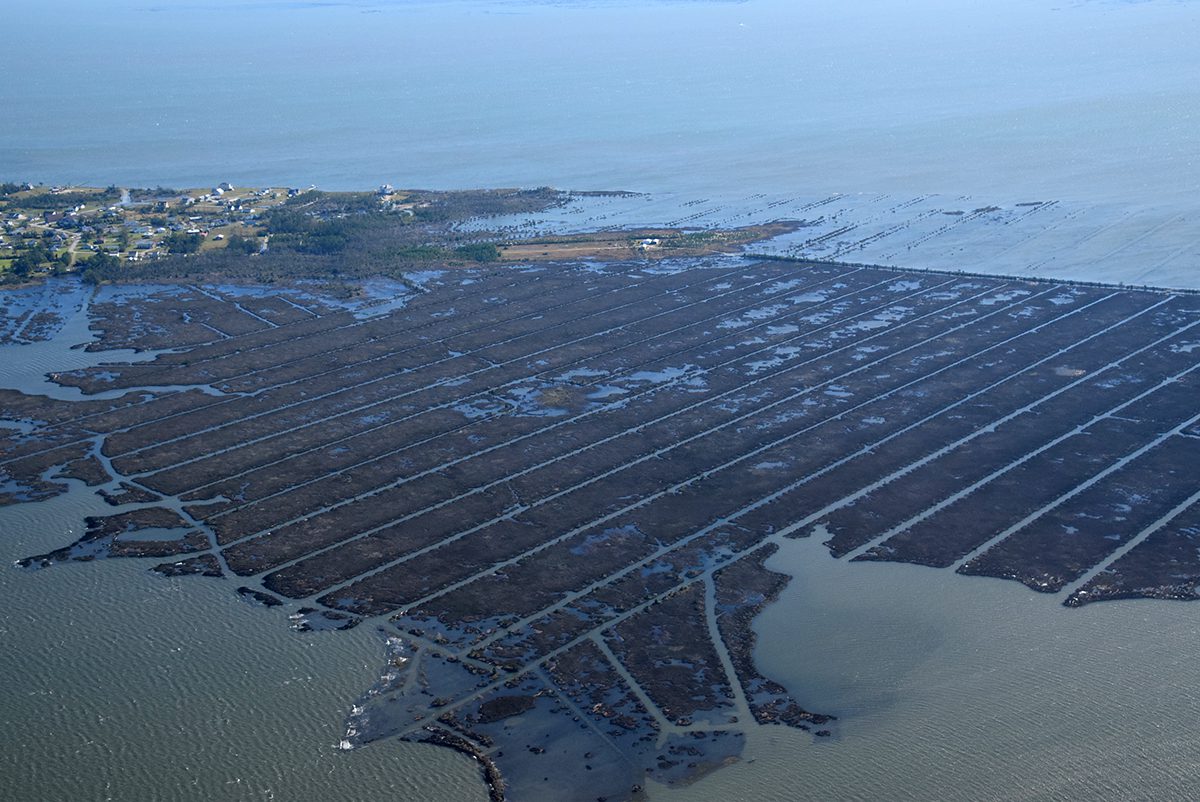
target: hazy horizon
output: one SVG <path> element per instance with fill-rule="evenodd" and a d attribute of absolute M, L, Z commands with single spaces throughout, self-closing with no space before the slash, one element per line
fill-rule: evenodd
<path fill-rule="evenodd" d="M 688 192 L 717 188 L 798 191 L 998 194 L 1007 200 L 1045 197 L 1102 202 L 1192 202 L 1200 177 L 1200 87 L 1199 6 L 1174 2 L 1057 4 L 1040 0 L 984 4 L 875 2 L 795 4 L 772 0 L 737 3 L 691 2 L 538 3 L 527 0 L 448 0 L 440 3 L 196 3 L 180 6 L 70 3 L 10 10 L 14 29 L 54 31 L 52 36 L 16 36 L 2 57 L 8 79 L 0 90 L 0 171 L 4 178 L 52 182 L 196 185 L 218 180 L 360 189 L 380 182 L 441 188 L 508 185 Z"/>

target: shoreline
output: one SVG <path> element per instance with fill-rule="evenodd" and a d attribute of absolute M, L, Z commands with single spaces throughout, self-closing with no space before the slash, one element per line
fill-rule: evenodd
<path fill-rule="evenodd" d="M 904 541 L 895 534 L 920 527 L 930 498 L 948 509 L 976 485 L 1010 482 L 1029 459 L 1043 453 L 1080 472 L 1045 471 L 1058 481 L 1025 482 L 1026 495 L 1096 518 L 1108 502 L 1072 491 L 1106 479 L 1120 492 L 1186 463 L 1192 412 L 1177 381 L 1195 368 L 1186 338 L 1197 313 L 1184 300 L 1116 286 L 858 264 L 738 251 L 709 269 L 647 270 L 651 258 L 599 270 L 587 259 L 511 271 L 499 259 L 441 272 L 418 301 L 364 321 L 311 297 L 286 297 L 292 276 L 257 294 L 188 285 L 106 301 L 96 329 L 104 343 L 163 351 L 150 362 L 61 372 L 56 378 L 93 396 L 80 407 L 12 395 L 7 414 L 36 428 L 12 439 L 12 477 L 33 487 L 58 465 L 98 487 L 136 480 L 163 512 L 99 516 L 75 547 L 45 553 L 44 561 L 208 553 L 207 567 L 246 582 L 237 592 L 296 606 L 311 628 L 346 628 L 371 620 L 413 644 L 416 682 L 370 704 L 376 733 L 423 740 L 435 720 L 492 750 L 509 786 L 522 791 L 574 780 L 581 764 L 613 798 L 628 798 L 642 775 L 679 787 L 741 754 L 748 728 L 774 723 L 836 741 L 831 717 L 802 708 L 787 688 L 756 672 L 751 624 L 780 586 L 751 555 L 769 538 L 809 536 L 827 518 L 840 555 L 910 563 L 925 555 L 945 562 L 991 552 L 981 524 Z M 1158 576 L 1161 544 L 1126 536 L 1143 562 L 1109 563 L 1111 542 L 1093 532 L 1076 558 L 1025 540 L 959 572 L 1015 579 L 1036 590 L 1091 579 L 1079 570 L 1114 565 L 1115 577 Z M 346 229 L 321 227 L 348 214 L 344 199 L 320 195 L 312 218 L 293 211 L 286 234 L 332 236 Z M 1157 394 L 1138 410 L 1172 425 L 1168 434 L 1118 414 L 1135 401 L 1140 380 Z M 137 530 L 195 527 L 204 539 L 138 540 Z M 361 213 L 393 234 L 414 237 L 413 223 L 371 209 Z M 461 235 L 432 212 L 428 234 Z M 147 392 L 97 404 L 97 390 Z M 204 385 L 219 388 L 218 397 L 168 389 Z M 996 531 L 1021 524 L 997 506 Z M 1185 488 L 1158 485 L 1163 506 Z M 1145 374 L 1131 381 L 1106 381 L 1118 370 Z M 446 214 L 473 221 L 470 207 Z"/>
<path fill-rule="evenodd" d="M 1138 285 L 1097 281 L 1058 278 L 1047 276 L 1035 276 L 1001 273 L 914 267 L 832 260 L 813 259 L 764 253 L 753 252 L 740 255 L 747 259 L 857 268 L 929 275 L 940 275 L 967 278 L 989 279 L 1006 278 L 1029 283 L 1059 285 L 1072 287 L 1158 293 L 1173 295 L 1200 295 L 1200 289 L 1196 288 Z"/>

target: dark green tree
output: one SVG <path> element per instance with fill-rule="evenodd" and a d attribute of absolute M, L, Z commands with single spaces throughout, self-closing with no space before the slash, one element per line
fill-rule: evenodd
<path fill-rule="evenodd" d="M 190 234 L 183 232 L 175 232 L 165 238 L 164 242 L 170 253 L 191 254 L 198 252 L 203 241 L 201 234 Z"/>
<path fill-rule="evenodd" d="M 253 254 L 258 252 L 259 246 L 256 238 L 250 237 L 248 238 L 237 234 L 228 237 L 227 248 L 231 253 L 239 253 L 248 255 Z"/>

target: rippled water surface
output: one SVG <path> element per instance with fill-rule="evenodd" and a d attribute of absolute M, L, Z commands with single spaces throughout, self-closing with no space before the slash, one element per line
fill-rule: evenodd
<path fill-rule="evenodd" d="M 1195 799 L 1200 791 L 1200 743 L 1193 726 L 1200 712 L 1200 617 L 1194 605 L 1153 601 L 1105 603 L 1074 610 L 1060 606 L 1061 597 L 1038 595 L 1013 582 L 958 576 L 944 570 L 890 563 L 855 564 L 832 559 L 816 540 L 793 542 L 767 564 L 795 576 L 779 603 L 763 613 L 756 627 L 761 639 L 757 657 L 766 674 L 788 683 L 804 704 L 841 717 L 840 739 L 816 744 L 767 729 L 752 745 L 753 764 L 733 767 L 669 798 L 687 800 L 735 798 L 748 787 L 762 800 L 825 799 Z"/>
<path fill-rule="evenodd" d="M 202 186 L 219 181 L 342 188 L 536 185 L 653 191 L 670 207 L 711 197 L 754 208 L 759 199 L 847 193 L 846 218 L 879 216 L 902 198 L 939 194 L 938 208 L 1056 200 L 1055 224 L 1016 244 L 1000 225 L 984 232 L 999 271 L 1055 273 L 1039 253 L 1043 246 L 1107 259 L 1093 278 L 1197 285 L 1200 205 L 1200 4 L 1190 2 L 867 0 L 860 2 L 426 2 L 351 0 L 345 3 L 65 1 L 53 4 L 9 3 L 0 15 L 8 35 L 0 59 L 0 180 Z M 653 798 L 669 800 L 1195 798 L 1199 797 L 1200 608 L 1176 602 L 1104 603 L 1073 611 L 1015 584 L 902 565 L 835 562 L 812 540 L 786 547 L 770 565 L 796 578 L 758 623 L 761 665 L 810 707 L 842 718 L 839 740 L 817 743 L 777 727 L 759 731 L 741 762 L 680 791 L 651 788 Z M 63 497 L 0 510 L 0 775 L 0 798 L 27 800 L 481 800 L 487 797 L 471 761 L 445 750 L 393 742 L 339 752 L 344 713 L 375 677 L 382 651 L 372 631 L 296 635 L 282 613 L 243 604 L 227 580 L 159 579 L 136 560 L 64 565 L 33 573 L 9 565 L 77 538 L 84 516 L 109 509 L 85 488 Z M 115 358 L 67 348 L 88 336 L 81 314 L 51 343 L 0 348 L 0 386 L 72 396 L 44 382 L 44 373 Z M 971 266 L 984 235 L 954 242 L 927 260 L 934 267 Z M 866 255 L 904 264 L 904 240 Z M 1088 279 L 1087 263 L 1075 263 L 1069 276 Z"/>
<path fill-rule="evenodd" d="M 383 648 L 369 628 L 343 633 L 294 633 L 284 612 L 254 607 L 238 599 L 229 580 L 165 579 L 145 570 L 155 560 L 65 564 L 41 571 L 19 570 L 12 561 L 69 543 L 83 534 L 83 517 L 114 509 L 79 483 L 70 493 L 45 501 L 0 509 L 0 674 L 6 690 L 0 708 L 0 798 L 18 800 L 226 800 L 389 799 L 486 800 L 473 762 L 450 751 L 399 742 L 347 753 L 336 749 L 349 707 L 377 676 Z M 30 388 L 31 378 L 49 366 L 91 364 L 113 356 L 68 349 L 70 325 L 58 341 L 40 345 L 0 347 L 0 386 Z"/>

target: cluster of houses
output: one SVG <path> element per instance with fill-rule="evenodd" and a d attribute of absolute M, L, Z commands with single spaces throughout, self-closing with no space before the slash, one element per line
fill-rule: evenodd
<path fill-rule="evenodd" d="M 263 214 L 270 208 L 314 188 L 286 188 L 252 189 L 234 187 L 230 182 L 221 182 L 207 191 L 181 192 L 168 190 L 123 192 L 116 202 L 112 192 L 94 191 L 95 200 L 87 200 L 88 190 L 75 187 L 55 187 L 44 190 L 27 184 L 21 189 L 38 194 L 25 196 L 18 191 L 0 199 L 0 268 L 35 241 L 40 241 L 49 251 L 76 265 L 91 252 L 102 252 L 121 259 L 135 261 L 158 258 L 169 253 L 166 242 L 173 234 L 201 235 L 210 246 L 218 246 L 232 234 L 253 234 L 261 224 Z M 38 209 L 39 203 L 22 204 L 22 198 L 44 197 L 44 193 L 82 195 L 84 201 L 65 208 Z M 391 185 L 384 184 L 376 191 L 384 208 L 396 206 L 401 197 Z M 412 214 L 411 209 L 401 209 L 403 213 Z"/>
<path fill-rule="evenodd" d="M 236 190 L 229 182 L 222 182 L 206 193 L 174 193 L 157 196 L 145 192 L 135 201 L 126 194 L 120 202 L 79 203 L 65 208 L 40 211 L 21 207 L 19 198 L 10 198 L 2 217 L 2 232 L 0 236 L 0 260 L 13 258 L 20 249 L 37 240 L 54 252 L 73 251 L 76 261 L 86 257 L 86 252 L 101 252 L 130 261 L 159 258 L 167 253 L 164 241 L 174 233 L 199 235 L 215 243 L 227 239 L 226 234 L 212 231 L 232 226 L 243 232 L 257 225 L 267 207 L 303 191 L 298 189 Z M 76 190 L 52 188 L 47 191 L 53 194 Z"/>

